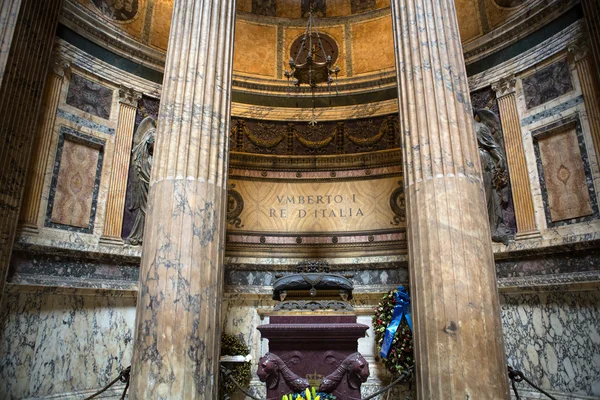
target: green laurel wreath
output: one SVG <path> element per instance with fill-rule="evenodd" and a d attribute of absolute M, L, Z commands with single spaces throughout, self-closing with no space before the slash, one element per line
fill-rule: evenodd
<path fill-rule="evenodd" d="M 403 319 L 396 333 L 388 354 L 387 358 L 382 360 L 388 370 L 395 376 L 399 375 L 403 372 L 408 370 L 414 365 L 413 348 L 413 338 L 412 333 L 405 319 Z M 394 289 L 383 296 L 383 297 L 375 311 L 373 318 L 373 325 L 375 333 L 375 339 L 377 346 L 377 351 L 380 353 L 387 326 L 391 321 L 396 299 L 397 289 Z"/>
<path fill-rule="evenodd" d="M 227 356 L 246 355 L 250 353 L 248 346 L 243 343 L 240 339 L 233 335 L 225 333 L 223 333 L 221 337 L 221 356 Z M 232 373 L 231 376 L 243 387 L 248 387 L 251 379 L 251 362 L 244 362 L 242 363 L 234 363 L 231 369 Z M 225 393 L 230 395 L 236 392 L 237 388 L 230 379 L 221 379 L 222 389 L 220 395 L 220 399 L 226 399 Z"/>

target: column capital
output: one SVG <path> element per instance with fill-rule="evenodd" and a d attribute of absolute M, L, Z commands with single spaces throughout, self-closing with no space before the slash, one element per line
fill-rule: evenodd
<path fill-rule="evenodd" d="M 119 89 L 119 103 L 125 104 L 133 107 L 137 109 L 138 101 L 142 98 L 142 93 L 137 91 L 132 88 L 127 87 L 122 84 Z"/>
<path fill-rule="evenodd" d="M 586 58 L 589 52 L 589 48 L 586 42 L 578 42 L 580 43 L 575 43 L 568 46 L 569 60 L 572 63 L 578 63 Z"/>
<path fill-rule="evenodd" d="M 515 75 L 510 75 L 510 76 L 503 78 L 496 82 L 491 85 L 491 89 L 495 92 L 496 98 L 500 98 L 515 93 L 516 79 Z"/>
<path fill-rule="evenodd" d="M 64 77 L 66 72 L 70 69 L 71 65 L 69 61 L 66 60 L 61 57 L 56 57 L 53 61 L 51 66 L 52 70 L 52 72 L 62 78 Z"/>

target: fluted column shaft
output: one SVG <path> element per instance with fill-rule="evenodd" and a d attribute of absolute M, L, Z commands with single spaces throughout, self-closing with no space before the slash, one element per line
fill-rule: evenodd
<path fill-rule="evenodd" d="M 141 96 L 141 94 L 129 88 L 122 87 L 119 91 L 119 112 L 115 143 L 115 147 L 112 165 L 110 185 L 107 197 L 106 214 L 102 240 L 121 242 L 121 235 L 129 169 L 131 157 L 131 149 L 133 137 L 137 104 Z"/>
<path fill-rule="evenodd" d="M 569 47 L 571 62 L 575 63 L 577 72 L 581 87 L 590 128 L 595 151 L 599 164 L 600 162 L 600 86 L 595 74 L 594 62 L 591 58 L 587 45 L 583 42 L 582 44 Z"/>
<path fill-rule="evenodd" d="M 480 162 L 454 2 L 450 0 L 391 0 L 392 6 L 405 177 L 410 280 L 414 325 L 417 395 L 418 399 L 508 399 L 508 386 L 495 270 Z"/>
<path fill-rule="evenodd" d="M 588 33 L 593 60 L 587 61 L 595 64 L 595 68 L 591 68 L 590 72 L 593 77 L 600 82 L 600 0 L 582 0 L 582 4 Z"/>
<path fill-rule="evenodd" d="M 2 83 L 4 78 L 9 55 L 13 39 L 19 11 L 21 7 L 22 0 L 3 0 L 0 4 L 0 86 Z"/>
<path fill-rule="evenodd" d="M 516 103 L 515 86 L 516 81 L 515 77 L 511 76 L 492 85 L 492 89 L 496 92 L 504 137 L 508 167 L 510 172 L 510 177 L 517 227 L 516 239 L 539 236 L 539 231 L 536 224 L 534 208 L 528 171 L 526 161 L 519 116 Z"/>
<path fill-rule="evenodd" d="M 159 116 L 144 237 L 133 362 L 132 399 L 168 398 L 173 399 L 216 399 L 218 391 L 218 366 L 220 335 L 220 306 L 223 282 L 223 260 L 225 224 L 227 163 L 235 0 L 177 0 L 174 7 Z"/>
<path fill-rule="evenodd" d="M 0 84 L 0 156 L 0 297 L 2 296 L 4 283 L 12 250 L 26 179 L 29 160 L 45 84 L 62 0 L 21 0 L 10 44 L 2 42 L 2 57 L 6 57 L 4 70 Z M 9 2 L 1 5 L 4 14 L 4 4 L 17 4 Z"/>
<path fill-rule="evenodd" d="M 43 186 L 45 178 L 47 164 L 53 135 L 57 109 L 65 73 L 65 69 L 69 67 L 69 63 L 57 58 L 48 74 L 40 116 L 38 120 L 36 136 L 34 142 L 27 180 L 27 182 L 19 219 L 20 224 L 23 228 L 30 229 L 37 231 L 37 224 Z"/>

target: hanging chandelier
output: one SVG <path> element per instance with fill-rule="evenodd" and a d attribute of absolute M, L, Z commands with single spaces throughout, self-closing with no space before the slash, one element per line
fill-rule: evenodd
<path fill-rule="evenodd" d="M 340 69 L 337 65 L 333 67 L 332 54 L 327 54 L 317 27 L 314 11 L 313 3 L 311 2 L 305 34 L 301 40 L 300 46 L 295 56 L 290 58 L 289 64 L 291 71 L 286 70 L 285 75 L 288 81 L 288 97 L 290 94 L 290 79 L 299 92 L 302 85 L 309 85 L 312 95 L 312 118 L 309 124 L 316 125 L 315 108 L 315 90 L 320 83 L 327 83 L 331 95 L 331 84 L 336 82 L 336 95 L 337 93 L 337 79 Z"/>

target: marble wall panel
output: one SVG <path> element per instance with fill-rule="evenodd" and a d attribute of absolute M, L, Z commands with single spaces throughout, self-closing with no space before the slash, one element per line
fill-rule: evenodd
<path fill-rule="evenodd" d="M 354 24 L 352 25 L 351 30 L 352 39 L 351 43 L 352 49 L 352 68 L 353 74 L 360 74 L 382 70 L 395 67 L 395 62 L 392 29 L 392 22 L 391 15 L 376 19 Z M 340 62 L 340 65 L 345 65 Z"/>
<path fill-rule="evenodd" d="M 533 131 L 534 144 L 540 183 L 542 188 L 542 197 L 548 226 L 553 226 L 579 222 L 593 218 L 598 218 L 599 214 L 597 200 L 584 136 L 578 114 L 573 114 L 562 119 Z"/>
<path fill-rule="evenodd" d="M 582 395 L 600 396 L 600 291 L 568 292 L 555 292 L 520 294 L 500 294 L 505 345 L 509 365 L 521 371 L 535 383 L 546 389 Z"/>
<path fill-rule="evenodd" d="M 59 141 L 55 159 L 53 175 L 45 222 L 45 226 L 64 229 L 72 229 L 83 232 L 89 233 L 93 232 L 102 169 L 105 141 L 91 136 L 86 135 L 66 127 L 61 127 Z"/>
<path fill-rule="evenodd" d="M 587 187 L 575 130 L 575 126 L 570 126 L 539 140 L 539 146 L 546 187 L 548 195 L 550 214 L 553 222 L 590 215 L 592 212 L 589 193 Z"/>
<path fill-rule="evenodd" d="M 525 96 L 525 100 L 527 109 L 533 108 L 565 94 L 573 90 L 573 84 L 568 64 L 564 59 L 545 67 L 522 79 L 522 85 Z"/>
<path fill-rule="evenodd" d="M 76 74 L 72 74 L 70 79 L 66 102 L 69 105 L 93 115 L 105 119 L 109 119 L 111 114 L 111 107 L 113 99 L 113 91 L 109 88 Z"/>
<path fill-rule="evenodd" d="M 64 293 L 49 289 L 38 291 L 14 291 L 6 294 L 1 316 L 3 329 L 0 334 L 0 398 L 7 399 L 42 398 L 48 396 L 101 388 L 117 376 L 119 372 L 130 364 L 135 316 L 135 298 L 122 296 L 114 292 L 90 292 L 86 294 L 75 291 Z"/>

